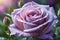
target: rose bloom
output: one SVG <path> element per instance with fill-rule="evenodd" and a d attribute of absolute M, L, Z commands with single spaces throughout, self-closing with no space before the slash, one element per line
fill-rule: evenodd
<path fill-rule="evenodd" d="M 54 26 L 55 26 L 58 21 L 54 11 L 53 7 L 49 7 L 49 5 L 41 5 L 36 3 L 32 1 L 33 2 L 29 2 L 23 5 L 23 7 L 19 9 L 15 9 L 12 13 L 12 16 L 13 24 L 9 26 L 9 28 L 12 36 L 13 35 L 24 37 L 33 37 L 31 36 L 36 37 L 37 37 L 41 39 L 44 39 L 53 40 L 53 36 L 52 38 L 53 34 L 53 31 L 52 30 Z"/>

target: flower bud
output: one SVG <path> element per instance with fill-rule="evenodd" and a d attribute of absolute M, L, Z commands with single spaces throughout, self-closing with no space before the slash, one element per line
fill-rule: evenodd
<path fill-rule="evenodd" d="M 9 25 L 10 24 L 10 20 L 6 15 L 3 20 L 3 22 L 5 25 Z"/>

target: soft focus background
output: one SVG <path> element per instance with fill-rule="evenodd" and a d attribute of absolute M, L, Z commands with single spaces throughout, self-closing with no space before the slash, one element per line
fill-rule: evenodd
<path fill-rule="evenodd" d="M 11 19 L 11 12 L 15 9 L 20 8 L 26 3 L 30 1 L 33 1 L 31 0 L 0 0 L 0 40 L 27 40 L 26 38 L 18 37 L 14 36 L 10 36 L 10 32 L 8 28 L 9 24 L 12 24 L 13 23 Z M 54 9 L 58 18 L 59 22 L 57 23 L 56 27 L 53 28 L 55 29 L 53 29 L 55 33 L 54 36 L 54 40 L 60 40 L 60 0 L 32 0 L 40 4 L 49 5 L 53 7 L 54 7 Z M 28 40 L 34 40 L 33 39 L 33 38 L 29 38 Z"/>

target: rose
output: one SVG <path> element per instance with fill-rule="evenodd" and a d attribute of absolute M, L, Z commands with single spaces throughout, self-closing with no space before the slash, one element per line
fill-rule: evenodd
<path fill-rule="evenodd" d="M 32 36 L 37 37 L 43 39 L 51 39 L 49 40 L 54 39 L 52 37 L 53 33 L 52 30 L 54 26 L 55 26 L 58 21 L 54 11 L 53 7 L 49 7 L 49 5 L 41 5 L 36 3 L 32 1 L 33 2 L 29 2 L 24 5 L 23 6 L 23 7 L 19 9 L 15 9 L 12 13 L 12 16 L 13 24 L 9 26 L 9 27 L 11 34 L 11 35 L 15 35 L 19 36 L 28 37 Z"/>

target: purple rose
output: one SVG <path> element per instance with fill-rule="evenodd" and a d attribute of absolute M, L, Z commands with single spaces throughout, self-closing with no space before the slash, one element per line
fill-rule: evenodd
<path fill-rule="evenodd" d="M 49 7 L 49 5 L 41 5 L 36 3 L 32 1 L 33 2 L 29 2 L 25 4 L 22 8 L 14 10 L 12 13 L 12 16 L 13 24 L 9 26 L 10 31 L 11 33 L 11 35 L 15 35 L 24 37 L 28 37 L 32 36 L 37 37 L 43 39 L 52 39 L 50 40 L 54 39 L 52 38 L 53 34 L 52 30 L 54 26 L 55 26 L 58 21 L 54 11 L 53 7 Z"/>

